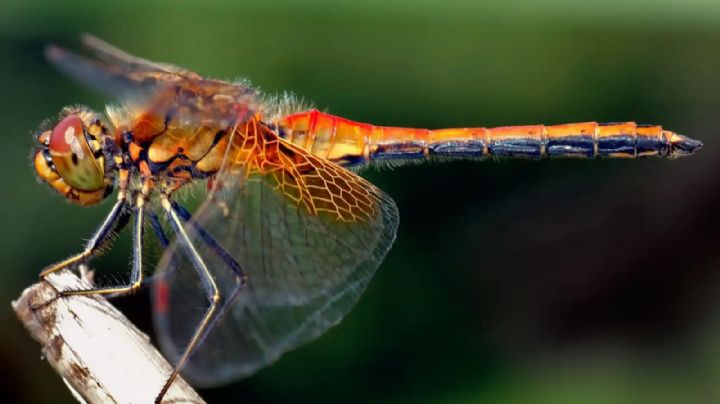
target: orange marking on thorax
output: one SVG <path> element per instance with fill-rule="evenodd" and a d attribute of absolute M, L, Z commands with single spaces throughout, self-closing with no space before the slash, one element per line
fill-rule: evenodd
<path fill-rule="evenodd" d="M 156 136 L 165 130 L 164 118 L 159 117 L 150 113 L 145 113 L 136 119 L 132 130 L 134 138 L 137 142 L 143 143 L 151 140 Z"/>
<path fill-rule="evenodd" d="M 139 159 L 142 149 L 137 143 L 133 142 L 128 147 L 129 154 L 131 158 L 133 161 L 137 161 Z"/>

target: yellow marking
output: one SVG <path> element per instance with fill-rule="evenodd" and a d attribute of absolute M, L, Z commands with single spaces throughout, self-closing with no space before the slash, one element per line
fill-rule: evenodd
<path fill-rule="evenodd" d="M 158 163 L 167 162 L 179 153 L 183 154 L 193 161 L 201 159 L 211 148 L 218 129 L 205 125 L 201 125 L 194 130 L 190 130 L 186 127 L 178 124 L 172 124 L 164 132 L 153 139 L 148 151 L 148 158 L 152 161 Z"/>
<path fill-rule="evenodd" d="M 226 152 L 230 153 L 229 158 L 233 161 L 245 160 L 246 158 L 237 157 L 242 153 L 245 157 L 251 152 L 243 147 L 243 142 L 246 142 L 246 135 L 242 134 L 236 131 L 225 135 L 213 148 L 209 150 L 205 156 L 196 163 L 196 168 L 203 172 L 215 172 L 221 169 L 224 158 Z M 232 143 L 228 144 L 232 138 Z"/>
<path fill-rule="evenodd" d="M 663 130 L 662 132 L 662 136 L 665 141 L 670 145 L 673 138 L 678 139 L 676 138 L 677 134 L 676 133 L 671 131 Z"/>
<path fill-rule="evenodd" d="M 673 132 L 668 131 L 666 132 L 670 135 L 669 140 L 670 144 L 676 143 L 684 141 L 684 137 Z"/>
<path fill-rule="evenodd" d="M 211 148 L 217 131 L 215 129 L 204 126 L 193 133 L 192 137 L 187 139 L 185 143 L 186 147 L 184 153 L 191 161 L 196 161 L 204 156 L 209 150 Z"/>

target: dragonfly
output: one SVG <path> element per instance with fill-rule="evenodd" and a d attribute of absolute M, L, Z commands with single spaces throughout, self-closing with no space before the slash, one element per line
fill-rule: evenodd
<path fill-rule="evenodd" d="M 234 82 L 206 78 L 190 70 L 133 56 L 89 34 L 80 39 L 87 51 L 84 56 L 50 44 L 45 55 L 61 72 L 117 99 L 101 114 L 83 106 L 64 107 L 59 117 L 42 125 L 35 135 L 36 144 L 32 158 L 37 177 L 72 203 L 88 207 L 109 198 L 115 203 L 81 252 L 44 269 L 40 277 L 80 266 L 99 254 L 125 226 L 131 226 L 133 238 L 130 279 L 122 285 L 59 291 L 58 296 L 131 294 L 148 282 L 151 286 L 154 325 L 161 349 L 175 367 L 155 399 L 160 403 L 180 371 L 194 386 L 214 386 L 246 377 L 277 360 L 282 354 L 316 338 L 340 321 L 354 306 L 394 242 L 399 222 L 398 210 L 392 198 L 357 173 L 367 166 L 392 166 L 409 162 L 499 158 L 618 158 L 653 157 L 674 158 L 692 155 L 703 143 L 655 125 L 642 125 L 631 122 L 430 129 L 381 126 L 358 122 L 304 106 L 291 95 L 264 95 L 244 81 Z M 152 232 L 163 250 L 152 278 L 145 279 L 143 267 L 145 230 Z M 201 194 L 201 203 L 193 210 L 180 203 L 188 193 Z"/>

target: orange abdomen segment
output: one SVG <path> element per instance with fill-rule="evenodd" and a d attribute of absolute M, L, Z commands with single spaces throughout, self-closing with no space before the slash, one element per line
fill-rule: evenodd
<path fill-rule="evenodd" d="M 340 117 L 322 113 L 316 110 L 287 116 L 278 125 L 280 136 L 286 140 L 311 152 L 316 155 L 343 165 L 355 165 L 366 161 L 368 138 L 374 127 L 373 125 L 365 124 L 348 120 Z"/>
<path fill-rule="evenodd" d="M 483 158 L 492 156 L 516 158 L 568 157 L 581 158 L 607 157 L 612 158 L 629 158 L 647 156 L 669 156 L 671 152 L 671 139 L 679 136 L 658 126 L 641 125 L 631 122 L 601 124 L 594 122 L 566 124 L 550 126 L 541 125 L 513 126 L 490 128 L 461 128 L 432 130 L 378 126 L 355 122 L 339 117 L 312 110 L 286 117 L 278 124 L 281 136 L 315 154 L 342 165 L 357 165 L 377 160 L 400 161 L 424 158 Z"/>

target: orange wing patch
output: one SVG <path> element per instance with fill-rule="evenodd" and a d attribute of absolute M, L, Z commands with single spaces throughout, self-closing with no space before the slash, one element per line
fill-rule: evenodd
<path fill-rule="evenodd" d="M 278 155 L 282 164 L 282 169 L 273 171 L 272 174 L 279 190 L 298 204 L 303 203 L 311 213 L 326 212 L 344 221 L 366 221 L 375 216 L 376 196 L 372 185 L 360 177 L 330 162 L 318 158 L 306 152 L 279 139 L 278 144 L 280 151 Z"/>
<path fill-rule="evenodd" d="M 377 208 L 382 197 L 377 189 L 363 178 L 331 162 L 318 157 L 296 145 L 282 139 L 271 129 L 253 119 L 245 123 L 245 131 L 238 130 L 232 142 L 234 146 L 230 151 L 229 158 L 231 166 L 244 167 L 247 177 L 256 174 L 264 175 L 274 189 L 287 197 L 297 205 L 304 205 L 310 213 L 316 215 L 324 212 L 344 222 L 367 221 L 377 217 Z"/>

